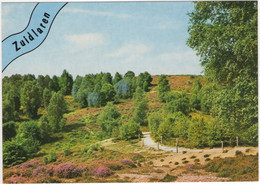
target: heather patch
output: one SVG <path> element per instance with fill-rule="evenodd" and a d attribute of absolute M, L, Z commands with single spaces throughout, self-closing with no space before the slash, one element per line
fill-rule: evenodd
<path fill-rule="evenodd" d="M 124 165 L 126 165 L 130 167 L 134 168 L 138 167 L 131 161 L 126 159 L 122 159 L 124 160 L 121 160 L 121 163 Z"/>
<path fill-rule="evenodd" d="M 112 175 L 112 171 L 107 167 L 101 166 L 96 170 L 92 172 L 94 173 L 91 173 L 95 176 L 100 177 L 106 177 Z"/>

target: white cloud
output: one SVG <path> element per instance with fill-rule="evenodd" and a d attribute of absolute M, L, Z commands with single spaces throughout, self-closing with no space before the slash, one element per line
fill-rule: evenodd
<path fill-rule="evenodd" d="M 152 49 L 148 46 L 144 44 L 127 44 L 107 55 L 108 58 L 119 59 L 123 60 L 125 62 L 131 62 L 135 61 L 142 56 L 151 50 Z"/>
<path fill-rule="evenodd" d="M 82 13 L 87 14 L 100 16 L 104 16 L 116 18 L 125 19 L 133 18 L 133 16 L 129 14 L 118 14 L 109 12 L 99 11 L 88 10 L 86 9 L 75 8 L 67 9 L 69 8 L 65 9 L 64 8 L 64 12 L 69 13 Z"/>
<path fill-rule="evenodd" d="M 156 28 L 160 30 L 170 30 L 168 29 L 173 30 L 178 30 L 180 28 L 181 24 L 181 22 L 164 21 L 162 21 L 156 25 Z"/>
<path fill-rule="evenodd" d="M 81 34 L 67 35 L 66 34 L 65 39 L 70 42 L 70 47 L 72 48 L 71 50 L 72 52 L 79 51 L 86 49 L 89 49 L 99 47 L 105 44 L 106 40 L 105 36 L 101 34 L 97 33 L 87 33 L 85 34 Z"/>
<path fill-rule="evenodd" d="M 164 62 L 173 62 L 177 63 L 188 62 L 190 63 L 192 61 L 198 61 L 198 55 L 197 57 L 194 51 L 191 51 L 187 50 L 189 51 L 177 52 L 164 53 L 159 56 L 160 60 Z"/>

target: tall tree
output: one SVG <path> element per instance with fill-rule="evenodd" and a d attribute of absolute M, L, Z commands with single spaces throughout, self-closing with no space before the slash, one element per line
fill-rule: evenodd
<path fill-rule="evenodd" d="M 122 75 L 117 72 L 116 72 L 115 76 L 113 80 L 113 84 L 115 85 L 117 83 L 121 80 L 122 80 L 123 76 L 122 78 Z"/>
<path fill-rule="evenodd" d="M 188 45 L 195 50 L 200 57 L 202 66 L 204 66 L 207 79 L 221 85 L 222 87 L 217 94 L 213 99 L 211 94 L 206 98 L 210 98 L 213 104 L 211 104 L 219 123 L 229 127 L 231 134 L 243 136 L 240 132 L 245 132 L 249 135 L 248 131 L 253 130 L 258 121 L 258 70 L 257 61 L 258 51 L 257 28 L 257 1 L 245 1 L 233 2 L 222 1 L 218 2 L 196 2 L 193 12 L 189 13 L 190 19 L 190 25 L 188 29 L 190 36 L 187 42 Z M 203 109 L 203 93 L 202 95 L 202 111 Z M 259 135 L 253 135 L 250 137 L 255 137 Z"/>
<path fill-rule="evenodd" d="M 48 107 L 47 110 L 48 116 L 48 120 L 51 127 L 52 131 L 56 132 L 60 131 L 63 127 L 64 126 L 64 122 L 63 115 L 66 111 L 67 110 L 66 103 L 62 94 L 60 93 L 62 92 L 58 92 L 53 94 Z"/>
<path fill-rule="evenodd" d="M 23 112 L 28 116 L 31 118 L 35 118 L 37 117 L 37 113 L 39 106 L 40 108 L 41 103 L 41 99 L 39 87 L 35 84 L 37 83 L 33 81 L 26 81 L 22 89 L 21 90 L 21 104 L 23 107 Z"/>
<path fill-rule="evenodd" d="M 61 89 L 62 94 L 65 95 L 70 95 L 72 90 L 73 80 L 72 75 L 70 74 L 65 70 L 64 70 L 60 78 L 59 79 L 59 85 Z"/>
<path fill-rule="evenodd" d="M 158 95 L 161 101 L 165 102 L 164 96 L 165 98 L 166 93 L 170 91 L 170 87 L 169 82 L 165 75 L 161 75 L 158 80 Z"/>

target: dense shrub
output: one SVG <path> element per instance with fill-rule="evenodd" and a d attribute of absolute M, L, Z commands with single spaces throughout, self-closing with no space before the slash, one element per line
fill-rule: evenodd
<path fill-rule="evenodd" d="M 77 168 L 74 164 L 70 163 L 64 163 L 66 164 L 61 164 L 54 168 L 54 175 L 60 178 L 72 178 L 82 176 L 82 174 L 84 170 L 84 168 L 80 166 L 78 167 Z"/>
<path fill-rule="evenodd" d="M 95 176 L 100 177 L 106 177 L 112 175 L 112 171 L 108 168 L 103 166 L 100 166 L 99 168 L 92 172 L 94 173 L 91 173 Z"/>
<path fill-rule="evenodd" d="M 11 166 L 19 164 L 23 162 L 27 159 L 27 154 L 25 150 L 24 150 L 22 146 L 20 146 L 17 142 L 13 141 L 7 141 L 3 143 L 3 166 L 6 167 L 11 167 Z"/>
<path fill-rule="evenodd" d="M 131 122 L 127 123 L 123 125 L 122 124 L 121 131 L 121 138 L 127 140 L 138 138 L 139 135 L 142 134 L 140 127 L 140 125 L 138 123 L 134 122 Z"/>
<path fill-rule="evenodd" d="M 9 140 L 14 137 L 16 136 L 16 123 L 12 121 L 11 122 L 3 123 L 3 141 Z"/>

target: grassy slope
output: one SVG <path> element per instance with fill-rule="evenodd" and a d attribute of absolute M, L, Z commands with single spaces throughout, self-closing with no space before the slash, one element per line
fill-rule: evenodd
<path fill-rule="evenodd" d="M 154 166 L 151 160 L 158 159 L 158 160 L 166 156 L 163 154 L 141 148 L 137 140 L 129 141 L 110 142 L 102 143 L 96 138 L 95 133 L 100 130 L 97 120 L 98 116 L 102 112 L 102 108 L 88 108 L 78 109 L 78 105 L 73 100 L 71 96 L 66 96 L 66 100 L 69 105 L 69 109 L 70 113 L 65 114 L 67 121 L 65 131 L 54 135 L 52 142 L 42 145 L 37 157 L 19 166 L 15 166 L 8 169 L 4 169 L 3 177 L 5 181 L 11 176 L 15 174 L 27 178 L 26 182 L 102 182 L 106 181 L 111 182 L 116 182 L 133 181 L 137 182 L 146 181 L 163 181 L 164 177 L 170 178 L 165 174 L 170 173 L 170 174 L 174 171 L 169 170 L 168 166 L 158 168 Z M 69 162 L 81 166 L 89 168 L 84 172 L 83 176 L 69 179 L 53 177 L 47 178 L 42 178 L 38 179 L 32 175 L 33 170 L 40 166 L 44 166 L 48 168 L 55 167 L 60 164 Z M 190 76 L 168 76 L 172 90 L 178 91 L 181 89 L 191 90 L 194 79 Z M 149 111 L 155 110 L 160 110 L 163 106 L 163 104 L 159 102 L 157 95 L 157 86 L 158 76 L 153 76 L 153 80 L 151 90 L 147 95 L 149 102 Z M 133 102 L 132 100 L 123 100 L 118 104 L 116 106 L 122 114 L 122 118 L 123 122 L 127 122 L 131 118 Z M 106 178 L 93 177 L 91 173 L 101 165 L 113 168 L 121 167 L 121 170 L 113 170 L 114 174 L 110 177 Z M 58 157 L 57 161 L 45 165 L 42 160 L 43 156 L 47 156 L 50 151 L 54 151 L 57 153 Z M 104 150 L 99 149 L 91 153 L 84 151 L 86 147 L 96 143 L 103 144 Z M 120 160 L 127 159 L 134 161 L 138 168 L 132 168 L 121 164 Z M 65 157 L 63 150 L 68 147 L 70 148 L 71 154 Z M 203 116 L 198 112 L 194 112 L 191 116 Z M 26 167 L 27 163 L 32 163 L 33 167 Z M 148 131 L 147 127 L 142 127 L 142 131 Z M 151 176 L 144 177 L 148 172 Z M 40 113 L 44 113 L 43 109 Z M 142 177 L 139 176 L 141 173 Z"/>

